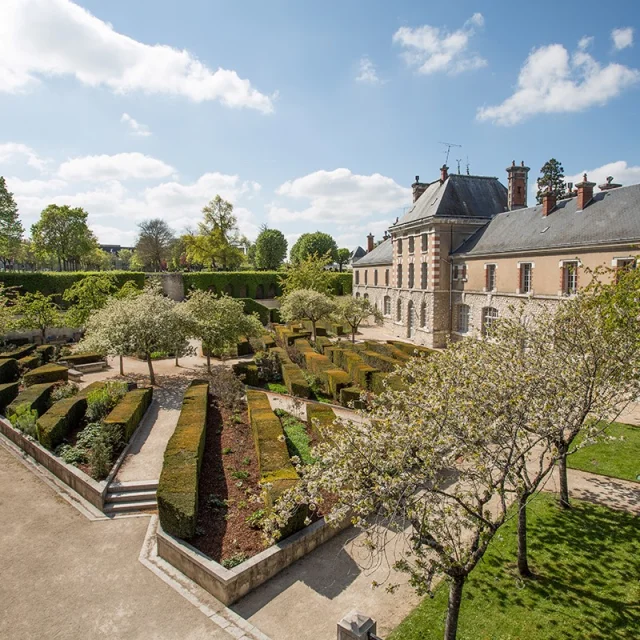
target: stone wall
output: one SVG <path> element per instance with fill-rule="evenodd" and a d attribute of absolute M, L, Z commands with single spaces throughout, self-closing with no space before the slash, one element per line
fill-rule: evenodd
<path fill-rule="evenodd" d="M 184 284 L 184 280 L 181 273 L 162 273 L 161 276 L 162 287 L 164 295 L 175 301 L 179 302 L 183 300 L 185 296 Z"/>

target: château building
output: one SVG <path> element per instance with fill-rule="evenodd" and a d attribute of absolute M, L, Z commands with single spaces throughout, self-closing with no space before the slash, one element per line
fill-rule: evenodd
<path fill-rule="evenodd" d="M 611 178 L 594 193 L 595 183 L 589 182 L 586 175 L 558 201 L 552 193 L 545 193 L 542 204 L 527 207 L 528 167 L 514 164 L 507 168 L 507 188 L 495 177 L 449 174 L 446 166 L 442 166 L 440 180 L 423 184 L 417 175 L 413 188 L 413 206 L 388 231 L 389 237 L 375 248 L 370 236 L 368 253 L 354 264 L 354 295 L 367 297 L 383 312 L 385 325 L 395 335 L 431 347 L 443 347 L 447 339 L 480 334 L 518 300 L 532 299 L 542 305 L 555 304 L 573 294 L 588 279 L 584 271 L 600 265 L 621 268 L 634 264 L 640 241 L 640 185 L 625 187 L 614 183 Z"/>

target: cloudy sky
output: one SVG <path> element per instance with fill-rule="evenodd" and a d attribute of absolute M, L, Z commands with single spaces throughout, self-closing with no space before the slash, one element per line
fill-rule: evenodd
<path fill-rule="evenodd" d="M 327 230 L 344 246 L 363 244 L 369 231 L 379 235 L 410 203 L 410 185 L 418 173 L 423 181 L 436 180 L 445 157 L 443 141 L 463 145 L 452 148 L 449 163 L 453 171 L 469 162 L 472 174 L 505 176 L 504 168 L 514 159 L 531 165 L 533 180 L 544 162 L 553 156 L 561 160 L 569 177 L 586 172 L 599 183 L 609 174 L 622 184 L 640 183 L 638 117 L 640 94 L 640 3 L 630 0 L 603 5 L 597 1 L 471 2 L 354 0 L 317 3 L 277 0 L 181 0 L 1 0 L 0 41 L 0 171 L 15 195 L 27 229 L 50 202 L 84 207 L 101 242 L 133 244 L 137 223 L 152 216 L 165 218 L 177 232 L 196 225 L 202 207 L 217 194 L 234 202 L 242 231 L 253 238 L 262 223 L 282 229 L 292 242 L 302 231 Z"/>

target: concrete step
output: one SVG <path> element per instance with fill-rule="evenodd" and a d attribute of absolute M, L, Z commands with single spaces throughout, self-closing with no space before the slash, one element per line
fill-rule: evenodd
<path fill-rule="evenodd" d="M 120 503 L 106 503 L 103 510 L 106 515 L 113 514 L 135 512 L 153 510 L 157 509 L 157 504 L 156 500 L 142 500 L 144 501 L 139 501 Z"/>
<path fill-rule="evenodd" d="M 137 491 L 114 492 L 110 491 L 108 492 L 105 498 L 105 503 L 116 503 L 135 502 L 156 500 L 156 489 L 149 489 L 151 490 Z"/>
<path fill-rule="evenodd" d="M 158 486 L 158 480 L 145 480 L 143 481 L 137 481 L 115 482 L 111 483 L 109 487 L 109 493 L 117 493 L 147 491 L 151 490 L 156 491 Z"/>

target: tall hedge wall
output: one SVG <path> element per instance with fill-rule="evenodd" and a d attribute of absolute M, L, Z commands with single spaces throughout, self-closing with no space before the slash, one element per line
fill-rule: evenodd
<path fill-rule="evenodd" d="M 236 272 L 209 272 L 187 273 L 183 274 L 185 294 L 192 289 L 210 290 L 216 294 L 226 293 L 232 297 L 257 299 L 266 298 L 271 298 L 281 295 L 281 290 L 279 284 L 279 273 L 275 271 L 256 272 L 252 271 L 240 271 Z"/>
<path fill-rule="evenodd" d="M 6 287 L 17 287 L 20 293 L 35 293 L 39 291 L 45 295 L 61 295 L 76 282 L 90 275 L 101 275 L 105 273 L 114 276 L 116 287 L 121 288 L 125 282 L 132 281 L 140 288 L 144 288 L 145 274 L 141 272 L 110 271 L 106 272 L 0 272 L 0 280 Z"/>
<path fill-rule="evenodd" d="M 209 386 L 207 382 L 195 380 L 185 392 L 181 411 L 176 428 L 167 445 L 164 456 L 164 461 L 157 492 L 159 516 L 163 529 L 171 535 L 185 539 L 193 537 L 197 521 L 198 503 L 198 486 L 201 463 L 204 450 L 209 398 Z"/>

